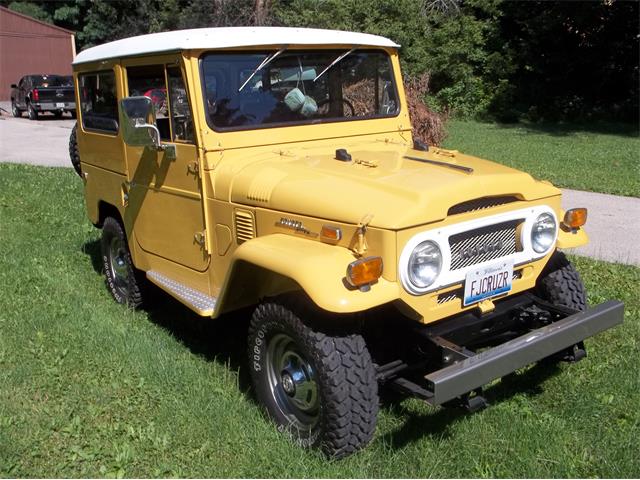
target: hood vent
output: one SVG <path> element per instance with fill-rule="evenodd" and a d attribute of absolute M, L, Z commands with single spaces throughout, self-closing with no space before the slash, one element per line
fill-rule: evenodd
<path fill-rule="evenodd" d="M 495 197 L 485 197 L 463 202 L 453 206 L 448 211 L 448 215 L 453 215 L 486 209 L 518 201 L 518 198 L 514 196 L 497 196 Z"/>
<path fill-rule="evenodd" d="M 253 214 L 251 211 L 241 210 L 235 210 L 235 227 L 236 241 L 238 245 L 255 238 L 255 222 Z"/>

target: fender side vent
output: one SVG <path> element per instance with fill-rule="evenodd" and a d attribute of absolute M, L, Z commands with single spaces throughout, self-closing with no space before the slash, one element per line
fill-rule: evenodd
<path fill-rule="evenodd" d="M 514 196 L 498 196 L 494 197 L 484 197 L 463 202 L 453 206 L 448 211 L 448 215 L 454 215 L 491 208 L 509 203 L 517 202 L 519 199 Z"/>
<path fill-rule="evenodd" d="M 252 212 L 244 210 L 235 210 L 235 227 L 236 241 L 238 245 L 255 238 L 255 220 Z"/>

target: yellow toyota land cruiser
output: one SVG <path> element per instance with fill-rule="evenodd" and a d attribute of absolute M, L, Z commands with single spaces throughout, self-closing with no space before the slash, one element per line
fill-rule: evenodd
<path fill-rule="evenodd" d="M 584 287 L 577 272 L 560 250 L 585 244 L 586 209 L 561 210 L 560 190 L 522 172 L 485 160 L 413 140 L 398 58 L 398 45 L 388 39 L 367 34 L 310 29 L 241 27 L 199 29 L 152 34 L 113 42 L 82 51 L 73 63 L 79 120 L 70 140 L 71 158 L 83 180 L 88 217 L 102 232 L 102 253 L 106 283 L 116 301 L 136 308 L 143 304 L 149 281 L 203 317 L 217 318 L 223 313 L 249 306 L 255 307 L 248 331 L 248 363 L 257 397 L 275 423 L 301 445 L 318 447 L 334 458 L 346 455 L 367 444 L 375 433 L 379 385 L 439 406 L 455 404 L 474 410 L 484 405 L 481 386 L 540 359 L 577 361 L 585 356 L 584 339 L 622 322 L 623 304 L 613 300 L 587 310 Z"/>

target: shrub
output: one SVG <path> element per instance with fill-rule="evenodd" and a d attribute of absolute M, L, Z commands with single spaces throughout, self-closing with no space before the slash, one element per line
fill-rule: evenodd
<path fill-rule="evenodd" d="M 447 116 L 446 114 L 436 112 L 432 110 L 426 105 L 424 100 L 429 90 L 430 75 L 426 73 L 419 76 L 410 77 L 406 77 L 404 83 L 410 118 L 413 129 L 413 137 L 421 140 L 429 145 L 440 145 L 446 136 L 444 126 Z"/>

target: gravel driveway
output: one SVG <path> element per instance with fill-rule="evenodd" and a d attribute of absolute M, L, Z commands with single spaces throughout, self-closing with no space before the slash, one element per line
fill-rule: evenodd
<path fill-rule="evenodd" d="M 589 209 L 588 221 L 585 228 L 590 238 L 590 244 L 572 251 L 576 254 L 614 262 L 640 265 L 640 250 L 635 243 L 640 236 L 640 199 L 564 189 L 563 194 L 563 208 L 585 207 Z M 68 152 L 68 140 L 75 121 L 66 114 L 60 121 L 51 115 L 42 115 L 38 121 L 31 121 L 26 118 L 14 118 L 3 111 L 0 120 L 0 162 L 9 162 L 61 167 L 71 167 Z M 0 107 L 10 111 L 10 102 L 0 102 Z"/>

